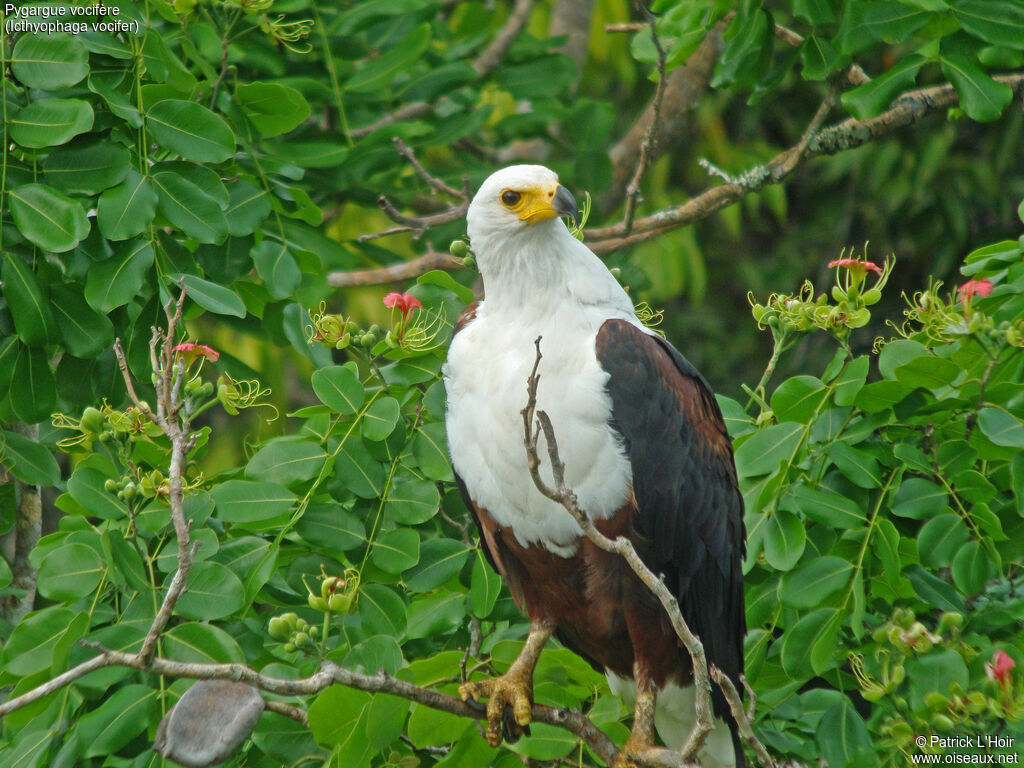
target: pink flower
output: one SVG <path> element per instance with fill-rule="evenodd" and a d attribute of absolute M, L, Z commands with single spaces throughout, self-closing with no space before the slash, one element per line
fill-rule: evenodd
<path fill-rule="evenodd" d="M 211 362 L 216 362 L 219 358 L 220 353 L 209 346 L 188 342 L 190 343 L 183 343 L 173 347 L 172 351 L 181 353 L 188 367 L 197 359 L 201 357 L 206 359 Z"/>
<path fill-rule="evenodd" d="M 882 274 L 882 269 L 874 263 L 869 261 L 864 261 L 852 258 L 841 258 L 836 260 L 829 262 L 828 267 L 832 268 L 841 267 L 846 267 L 852 271 L 862 272 L 864 275 L 869 269 L 880 275 Z"/>
<path fill-rule="evenodd" d="M 992 662 L 984 664 L 987 677 L 1003 685 L 1009 684 L 1011 680 L 1010 674 L 1016 665 L 1015 661 L 1006 653 L 1002 650 L 997 650 L 992 658 Z"/>
<path fill-rule="evenodd" d="M 971 280 L 958 287 L 958 293 L 962 301 L 968 302 L 976 295 L 983 298 L 989 296 L 995 286 L 987 279 Z"/>
<path fill-rule="evenodd" d="M 412 309 L 418 309 L 422 308 L 422 303 L 414 297 L 408 294 L 392 292 L 386 295 L 383 299 L 383 303 L 386 307 L 391 308 L 397 307 L 401 311 L 403 319 L 407 316 Z"/>

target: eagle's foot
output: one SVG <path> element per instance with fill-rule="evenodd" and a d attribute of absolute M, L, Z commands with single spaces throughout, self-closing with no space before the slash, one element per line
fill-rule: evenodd
<path fill-rule="evenodd" d="M 487 718 L 486 740 L 491 747 L 498 747 L 503 739 L 509 743 L 515 743 L 524 733 L 528 735 L 532 706 L 532 677 L 510 670 L 507 674 L 491 679 L 463 683 L 458 690 L 464 701 L 471 699 L 475 701 L 487 700 L 486 710 Z"/>

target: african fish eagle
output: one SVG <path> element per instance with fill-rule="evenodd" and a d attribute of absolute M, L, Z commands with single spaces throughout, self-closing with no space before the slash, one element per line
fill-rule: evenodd
<path fill-rule="evenodd" d="M 548 413 L 563 461 L 565 486 L 575 492 L 581 507 L 607 537 L 628 536 L 648 568 L 664 577 L 690 627 L 702 640 L 709 663 L 717 665 L 740 689 L 745 621 L 741 561 L 744 551 L 743 503 L 737 485 L 733 454 L 721 412 L 705 380 L 678 351 L 639 322 L 628 295 L 596 255 L 570 233 L 562 217 L 579 218 L 577 203 L 552 170 L 537 165 L 517 165 L 495 172 L 482 185 L 467 210 L 468 234 L 484 283 L 484 300 L 470 305 L 458 320 L 445 367 L 448 443 L 458 485 L 477 522 L 486 555 L 531 623 L 524 649 L 503 677 L 463 684 L 462 698 L 487 699 L 487 741 L 516 740 L 530 721 L 533 668 L 551 634 L 606 674 L 612 691 L 635 702 L 634 726 L 615 768 L 624 768 L 655 744 L 655 728 L 668 747 L 680 748 L 694 719 L 691 661 L 659 603 L 622 558 L 593 546 L 569 512 L 537 491 L 528 469 L 521 412 L 527 400 L 526 383 L 536 358 L 534 339 L 542 337 L 537 408 Z M 728 726 L 713 728 L 701 757 L 704 766 L 743 766 L 743 752 L 722 694 L 714 688 L 714 712 Z M 548 455 L 542 435 L 538 455 Z M 549 465 L 540 472 L 551 483 Z"/>

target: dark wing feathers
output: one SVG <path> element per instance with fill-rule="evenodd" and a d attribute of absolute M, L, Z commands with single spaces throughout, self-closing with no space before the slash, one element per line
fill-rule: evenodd
<path fill-rule="evenodd" d="M 639 554 L 650 569 L 665 576 L 667 584 L 675 591 L 683 616 L 692 630 L 702 639 L 709 661 L 720 667 L 740 689 L 745 623 L 741 561 L 744 554 L 743 503 L 738 489 L 731 445 L 719 407 L 708 386 L 694 367 L 670 344 L 621 319 L 604 322 L 595 341 L 598 362 L 610 376 L 607 388 L 612 401 L 613 427 L 622 438 L 631 463 L 637 510 L 633 518 Z M 724 714 L 724 701 L 715 687 L 715 713 Z"/>

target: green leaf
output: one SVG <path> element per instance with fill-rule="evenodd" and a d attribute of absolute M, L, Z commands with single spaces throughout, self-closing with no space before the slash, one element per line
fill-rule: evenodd
<path fill-rule="evenodd" d="M 205 280 L 194 275 L 183 275 L 184 282 L 190 298 L 197 304 L 207 310 L 216 314 L 227 315 L 241 318 L 246 316 L 246 309 L 244 303 L 235 292 L 218 284 Z"/>
<path fill-rule="evenodd" d="M 211 494 L 216 505 L 217 518 L 225 522 L 234 523 L 252 523 L 271 519 L 289 513 L 296 500 L 295 496 L 284 486 L 274 482 L 261 482 L 246 480 L 232 479 L 217 486 Z"/>
<path fill-rule="evenodd" d="M 42 148 L 65 144 L 78 135 L 89 131 L 93 128 L 94 116 L 93 109 L 88 102 L 77 99 L 66 99 L 48 98 L 32 102 L 9 119 L 10 136 L 16 143 L 27 148 Z"/>
<path fill-rule="evenodd" d="M 45 91 L 53 91 L 69 87 L 81 81 L 89 72 L 88 51 L 76 37 L 62 33 L 32 35 L 27 34 L 20 35 L 13 51 L 11 65 L 14 75 L 23 85 Z"/>
<path fill-rule="evenodd" d="M 343 449 L 337 456 L 334 467 L 335 479 L 347 489 L 360 498 L 377 498 L 382 494 L 385 477 L 384 467 L 370 455 L 361 441 L 350 438 L 345 444 Z"/>
<path fill-rule="evenodd" d="M 841 53 L 856 54 L 880 40 L 892 43 L 902 42 L 927 23 L 931 15 L 923 10 L 909 8 L 904 4 L 893 2 L 860 0 L 845 4 L 845 11 L 842 17 L 837 40 Z"/>
<path fill-rule="evenodd" d="M 86 511 L 89 516 L 98 517 L 105 520 L 126 520 L 128 516 L 128 510 L 125 504 L 113 494 L 106 491 L 104 485 L 109 476 L 99 470 L 88 466 L 81 466 L 75 470 L 68 481 L 67 488 L 72 497 Z"/>
<path fill-rule="evenodd" d="M 294 257 L 285 245 L 268 239 L 264 239 L 252 249 L 251 253 L 257 272 L 263 280 L 269 292 L 274 298 L 279 299 L 290 297 L 301 282 L 302 274 Z"/>
<path fill-rule="evenodd" d="M 953 686 L 958 686 L 961 690 L 969 688 L 970 675 L 966 663 L 958 651 L 952 648 L 941 648 L 911 660 L 907 665 L 906 678 L 910 685 L 910 694 L 911 706 L 916 710 L 924 708 L 924 699 L 932 691 L 948 696 L 953 692 Z"/>
<path fill-rule="evenodd" d="M 954 553 L 968 540 L 969 532 L 963 521 L 955 513 L 945 513 L 929 519 L 922 527 L 917 536 L 918 549 L 922 563 L 927 566 L 935 568 L 947 566 Z"/>
<path fill-rule="evenodd" d="M 38 585 L 40 593 L 45 597 L 55 601 L 72 602 L 89 594 L 97 587 L 106 567 L 101 557 L 92 547 L 78 543 L 68 543 L 48 553 L 39 570 Z"/>
<path fill-rule="evenodd" d="M 913 388 L 921 387 L 932 390 L 947 386 L 960 374 L 960 367 L 951 361 L 931 355 L 923 355 L 896 367 L 894 371 L 895 378 L 904 385 Z"/>
<path fill-rule="evenodd" d="M 188 622 L 173 627 L 161 636 L 162 652 L 165 657 L 177 661 L 187 663 L 246 663 L 245 655 L 235 639 L 224 630 L 216 626 L 204 623 Z"/>
<path fill-rule="evenodd" d="M 409 590 L 416 592 L 425 592 L 433 590 L 447 582 L 461 570 L 470 551 L 462 541 L 444 538 L 436 538 L 425 541 L 421 546 L 419 564 L 404 575 L 404 580 Z"/>
<path fill-rule="evenodd" d="M 236 148 L 234 134 L 225 121 L 215 113 L 200 104 L 189 101 L 168 99 L 156 103 L 146 112 L 147 127 L 154 138 L 166 148 L 186 158 L 200 162 L 218 163 L 234 155 Z"/>
<path fill-rule="evenodd" d="M 87 276 L 84 294 L 87 301 L 95 310 L 105 314 L 127 303 L 137 296 L 154 261 L 154 254 L 152 246 L 147 240 L 140 239 L 123 244 L 113 256 L 91 267 Z"/>
<path fill-rule="evenodd" d="M 891 102 L 904 92 L 914 86 L 919 70 L 926 61 L 923 56 L 911 55 L 898 60 L 892 68 L 875 78 L 853 89 L 843 93 L 841 99 L 844 108 L 855 117 L 861 120 L 876 116 L 885 110 Z"/>
<path fill-rule="evenodd" d="M 400 418 L 400 406 L 396 398 L 385 396 L 377 399 L 369 406 L 363 416 L 362 427 L 362 435 L 364 439 L 371 441 L 382 441 L 392 433 Z"/>
<path fill-rule="evenodd" d="M 18 480 L 30 485 L 44 486 L 55 486 L 60 480 L 60 469 L 51 452 L 43 445 L 23 435 L 9 431 L 1 431 L 0 436 L 0 460 Z"/>
<path fill-rule="evenodd" d="M 796 608 L 811 608 L 822 604 L 828 597 L 848 584 L 853 572 L 853 564 L 845 559 L 832 556 L 823 556 L 811 560 L 784 574 L 780 580 L 779 595 L 783 605 Z"/>
<path fill-rule="evenodd" d="M 802 19 L 813 26 L 819 26 L 833 23 L 836 19 L 834 4 L 828 0 L 793 0 L 792 6 L 794 15 Z"/>
<path fill-rule="evenodd" d="M 176 611 L 184 617 L 202 620 L 212 620 L 225 617 L 244 607 L 245 597 L 243 586 L 238 577 L 229 569 L 221 564 L 208 561 L 196 562 L 189 575 L 188 587 L 176 606 Z"/>
<path fill-rule="evenodd" d="M 781 462 L 789 459 L 801 441 L 804 430 L 803 425 L 795 422 L 784 422 L 758 431 L 745 440 L 736 450 L 735 455 L 737 474 L 742 478 L 759 476 L 777 470 Z"/>
<path fill-rule="evenodd" d="M 855 448 L 844 442 L 835 442 L 828 446 L 826 453 L 843 475 L 858 487 L 869 489 L 881 486 L 881 475 L 877 459 L 871 453 Z"/>
<path fill-rule="evenodd" d="M 771 398 L 770 404 L 778 422 L 807 422 L 817 410 L 828 394 L 822 382 L 814 376 L 800 375 L 788 379 L 776 389 Z"/>
<path fill-rule="evenodd" d="M 963 598 L 952 585 L 925 570 L 919 565 L 915 564 L 909 566 L 904 569 L 916 596 L 930 608 L 934 607 L 942 610 L 961 611 L 965 608 Z"/>
<path fill-rule="evenodd" d="M 774 40 L 774 24 L 769 13 L 758 5 L 743 4 L 723 36 L 726 44 L 718 62 L 711 83 L 713 87 L 730 86 L 737 88 L 749 87 L 757 83 L 768 69 Z"/>
<path fill-rule="evenodd" d="M 1012 414 L 1006 411 L 991 407 L 985 407 L 980 410 L 977 423 L 980 430 L 990 441 L 996 445 L 1009 447 L 1024 448 L 1024 423 Z"/>
<path fill-rule="evenodd" d="M 160 210 L 169 221 L 200 243 L 220 243 L 227 237 L 228 231 L 227 221 L 218 202 L 199 187 L 175 171 L 159 171 L 150 177 L 156 187 Z"/>
<path fill-rule="evenodd" d="M 473 290 L 457 282 L 449 272 L 441 270 L 432 270 L 417 278 L 417 284 L 431 285 L 435 285 L 455 293 L 463 303 L 468 304 L 474 300 Z"/>
<path fill-rule="evenodd" d="M 362 93 L 379 92 L 387 87 L 398 74 L 407 70 L 425 51 L 430 41 L 430 24 L 424 23 L 419 25 L 408 35 L 387 51 L 358 70 L 342 84 L 343 89 L 350 92 Z"/>
<path fill-rule="evenodd" d="M 821 756 L 831 768 L 845 768 L 849 766 L 869 765 L 876 762 L 871 739 L 866 724 L 844 694 L 840 702 L 832 706 L 822 715 L 816 730 L 816 740 Z"/>
<path fill-rule="evenodd" d="M 225 213 L 229 230 L 229 234 L 233 237 L 239 237 L 253 233 L 270 212 L 271 208 L 267 191 L 259 188 L 246 181 L 239 181 L 229 186 L 229 205 Z"/>
<path fill-rule="evenodd" d="M 1009 85 L 995 81 L 973 61 L 963 54 L 943 54 L 941 56 L 941 67 L 944 74 L 954 86 L 959 96 L 961 105 L 969 117 L 981 123 L 998 119 L 1013 99 L 1013 90 Z"/>
<path fill-rule="evenodd" d="M 418 704 L 413 707 L 408 723 L 408 738 L 418 747 L 425 747 L 451 743 L 458 739 L 466 729 L 466 724 L 463 718 L 422 705 Z"/>
<path fill-rule="evenodd" d="M 132 169 L 127 174 L 124 182 L 103 192 L 97 206 L 97 223 L 104 236 L 112 240 L 123 240 L 140 234 L 146 231 L 155 217 L 158 197 L 148 179 Z"/>
<path fill-rule="evenodd" d="M 45 182 L 64 193 L 83 193 L 87 195 L 95 195 L 108 188 L 123 181 L 129 170 L 128 151 L 122 145 L 89 136 L 55 148 L 42 163 Z"/>
<path fill-rule="evenodd" d="M 48 419 L 56 407 L 56 381 L 45 351 L 41 348 L 30 348 L 22 347 L 15 362 L 13 375 L 9 392 L 11 407 L 18 419 L 26 423 L 32 424 Z"/>
<path fill-rule="evenodd" d="M 88 627 L 88 614 L 77 614 L 68 608 L 53 606 L 29 614 L 14 628 L 3 649 L 4 673 L 25 676 L 48 669 L 57 661 L 58 644 L 79 638 Z M 85 617 L 85 628 L 81 624 L 80 617 Z"/>
<path fill-rule="evenodd" d="M 417 564 L 420 559 L 420 539 L 415 530 L 408 528 L 399 528 L 380 535 L 374 542 L 371 552 L 371 559 L 375 565 L 390 574 L 398 574 Z"/>
<path fill-rule="evenodd" d="M 803 522 L 795 515 L 780 508 L 767 519 L 764 543 L 764 552 L 769 565 L 780 571 L 788 571 L 798 562 L 803 553 L 806 542 L 806 532 Z"/>
<path fill-rule="evenodd" d="M 988 553 L 982 543 L 977 541 L 968 541 L 959 548 L 952 560 L 951 571 L 954 583 L 960 591 L 967 595 L 975 595 L 981 593 L 988 579 L 994 574 L 995 570 Z"/>
<path fill-rule="evenodd" d="M 107 316 L 95 312 L 85 299 L 81 287 L 64 284 L 51 286 L 51 306 L 62 335 L 65 349 L 73 356 L 85 359 L 94 358 L 114 342 L 114 328 Z"/>
<path fill-rule="evenodd" d="M 255 81 L 239 85 L 235 92 L 236 103 L 240 104 L 247 117 L 264 137 L 272 137 L 291 131 L 303 122 L 310 114 L 310 106 L 301 92 L 284 84 Z"/>
<path fill-rule="evenodd" d="M 386 518 L 392 522 L 404 525 L 419 525 L 433 518 L 440 509 L 440 494 L 434 482 L 411 478 L 401 481 L 397 481 L 392 485 L 384 508 Z"/>
<path fill-rule="evenodd" d="M 908 478 L 902 482 L 894 496 L 891 511 L 896 515 L 913 519 L 931 519 L 947 508 L 948 504 L 948 495 L 945 489 L 923 478 Z"/>
<path fill-rule="evenodd" d="M 362 385 L 357 376 L 348 366 L 331 366 L 326 368 L 322 368 L 314 372 L 311 378 L 312 387 L 319 400 L 338 413 L 345 415 L 350 415 L 356 413 L 362 405 L 365 393 Z"/>
<path fill-rule="evenodd" d="M 803 76 L 805 80 L 818 81 L 822 80 L 829 76 L 839 65 L 839 58 L 838 54 L 828 40 L 816 34 L 808 36 L 801 49 L 801 61 L 803 69 Z"/>
<path fill-rule="evenodd" d="M 0 272 L 3 284 L 3 292 L 17 332 L 23 343 L 29 346 L 43 346 L 55 341 L 57 337 L 57 325 L 46 298 L 35 274 L 18 254 L 8 253 L 5 257 Z"/>
<path fill-rule="evenodd" d="M 448 457 L 447 438 L 444 424 L 439 422 L 423 424 L 416 433 L 412 442 L 412 451 L 418 465 L 426 477 L 440 481 L 452 481 L 453 477 Z"/>
<path fill-rule="evenodd" d="M 482 549 L 478 548 L 475 555 L 471 577 L 470 596 L 470 605 L 474 616 L 481 619 L 485 619 L 491 614 L 501 590 L 501 579 L 490 564 L 486 562 Z"/>
<path fill-rule="evenodd" d="M 380 584 L 369 584 L 360 588 L 359 593 L 358 611 L 363 627 L 367 634 L 383 634 L 400 640 L 404 634 L 407 620 L 405 603 L 390 587 Z"/>
<path fill-rule="evenodd" d="M 308 543 L 326 551 L 348 551 L 366 542 L 365 524 L 360 519 L 339 505 L 335 504 L 316 504 L 307 508 L 296 525 L 296 533 Z"/>
<path fill-rule="evenodd" d="M 42 184 L 27 184 L 8 191 L 10 208 L 16 225 L 21 233 L 30 241 L 44 250 L 59 253 L 73 249 L 90 232 L 90 225 L 81 205 L 73 199 Z"/>
<path fill-rule="evenodd" d="M 530 737 L 519 741 L 510 747 L 511 751 L 524 755 L 539 761 L 552 761 L 564 757 L 577 748 L 577 738 L 565 729 L 541 723 L 532 724 Z"/>
<path fill-rule="evenodd" d="M 957 0 L 952 7 L 952 13 L 966 32 L 990 44 L 1024 50 L 1024 10 L 1019 3 L 1006 0 Z"/>
<path fill-rule="evenodd" d="M 318 743 L 332 747 L 346 743 L 356 733 L 365 740 L 364 723 L 366 712 L 372 700 L 372 695 L 366 692 L 340 686 L 333 686 L 320 693 L 308 710 L 309 727 Z M 342 765 L 354 765 L 347 762 Z"/>
<path fill-rule="evenodd" d="M 798 510 L 807 518 L 840 530 L 863 528 L 867 521 L 864 513 L 856 503 L 847 497 L 836 493 L 817 490 L 801 484 L 793 487 L 789 493 Z"/>
<path fill-rule="evenodd" d="M 82 743 L 86 745 L 84 758 L 114 754 L 144 730 L 158 711 L 158 691 L 139 684 L 132 684 L 117 690 L 98 707 L 81 718 L 77 724 L 77 732 Z"/>
<path fill-rule="evenodd" d="M 836 608 L 819 608 L 803 615 L 792 627 L 787 627 L 782 637 L 780 659 L 784 672 L 793 680 L 807 680 L 815 675 L 811 662 L 811 655 L 814 644 L 839 612 Z"/>

